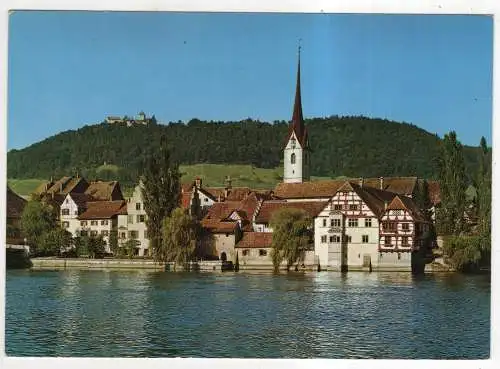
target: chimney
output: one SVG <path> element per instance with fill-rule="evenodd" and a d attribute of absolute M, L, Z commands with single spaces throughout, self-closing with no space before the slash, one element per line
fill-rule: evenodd
<path fill-rule="evenodd" d="M 230 176 L 227 176 L 225 180 L 226 184 L 226 186 L 224 190 L 224 197 L 227 198 L 232 187 L 231 180 Z"/>
<path fill-rule="evenodd" d="M 54 200 L 55 192 L 52 192 L 51 195 L 52 196 L 52 200 Z"/>
<path fill-rule="evenodd" d="M 388 206 L 388 203 L 386 199 L 384 202 L 384 211 L 386 211 Z"/>
<path fill-rule="evenodd" d="M 384 177 L 380 177 L 379 179 L 380 185 L 380 190 L 383 190 L 384 188 Z"/>
<path fill-rule="evenodd" d="M 60 186 L 60 191 L 62 194 L 63 189 L 63 185 L 61 181 Z"/>
<path fill-rule="evenodd" d="M 364 181 L 363 177 L 360 177 L 359 181 L 359 185 L 362 189 L 364 182 Z"/>
<path fill-rule="evenodd" d="M 202 185 L 202 179 L 199 177 L 198 176 L 195 180 L 195 185 L 197 189 L 200 189 Z"/>

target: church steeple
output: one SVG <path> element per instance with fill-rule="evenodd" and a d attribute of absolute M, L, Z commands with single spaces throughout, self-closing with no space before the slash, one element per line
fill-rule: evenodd
<path fill-rule="evenodd" d="M 295 96 L 292 118 L 292 121 L 289 128 L 289 132 L 287 140 L 292 136 L 292 132 L 294 133 L 298 141 L 303 148 L 305 148 L 307 141 L 307 131 L 304 125 L 301 98 L 301 92 L 300 57 L 301 47 L 299 44 L 298 51 L 298 57 L 297 74 Z"/>
<path fill-rule="evenodd" d="M 301 75 L 300 54 L 301 48 L 299 44 L 298 55 L 297 75 L 295 97 L 293 109 L 292 120 L 290 124 L 284 150 L 284 182 L 289 183 L 299 183 L 309 179 L 309 148 L 307 131 L 304 124 L 301 97 Z"/>

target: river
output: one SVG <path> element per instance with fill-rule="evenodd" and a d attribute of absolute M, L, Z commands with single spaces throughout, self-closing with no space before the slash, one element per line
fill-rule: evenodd
<path fill-rule="evenodd" d="M 408 273 L 296 273 L 275 275 L 268 273 L 179 273 L 132 271 L 46 271 L 8 270 L 6 276 L 6 322 L 5 327 L 6 353 L 10 356 L 178 357 L 303 358 L 364 358 L 475 359 L 488 358 L 490 349 L 490 276 L 479 275 L 438 274 L 415 277 Z"/>

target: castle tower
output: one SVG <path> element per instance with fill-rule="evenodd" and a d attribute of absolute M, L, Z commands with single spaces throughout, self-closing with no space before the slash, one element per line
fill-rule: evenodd
<path fill-rule="evenodd" d="M 292 120 L 287 136 L 284 151 L 284 172 L 283 181 L 286 183 L 300 183 L 304 181 L 308 181 L 310 176 L 309 172 L 310 164 L 310 153 L 307 130 L 304 125 L 303 118 L 301 99 L 300 72 L 300 47 L 299 45 L 298 65 L 296 87 L 295 97 Z"/>

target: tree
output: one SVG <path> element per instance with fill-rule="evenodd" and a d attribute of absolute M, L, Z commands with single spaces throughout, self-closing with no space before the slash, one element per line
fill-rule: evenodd
<path fill-rule="evenodd" d="M 195 252 L 197 240 L 197 225 L 194 219 L 181 208 L 176 208 L 171 214 L 170 216 L 165 218 L 163 224 L 163 238 L 162 247 L 158 251 L 158 258 L 162 261 L 173 261 L 179 264 L 185 264 L 191 260 Z"/>
<path fill-rule="evenodd" d="M 112 230 L 110 233 L 109 239 L 109 243 L 110 249 L 113 254 L 113 256 L 117 256 L 119 252 L 118 233 L 116 230 Z"/>
<path fill-rule="evenodd" d="M 84 235 L 79 237 L 75 240 L 75 246 L 77 255 L 80 256 L 86 255 L 87 257 L 92 258 L 101 257 L 105 252 L 106 241 L 102 237 L 101 235 L 93 236 Z"/>
<path fill-rule="evenodd" d="M 72 245 L 72 237 L 71 233 L 60 227 L 55 228 L 46 232 L 41 236 L 40 241 L 38 252 L 44 255 L 59 256 L 62 250 L 67 251 Z"/>
<path fill-rule="evenodd" d="M 449 236 L 444 239 L 443 252 L 447 263 L 457 270 L 462 271 L 468 271 L 476 269 L 480 264 L 482 256 L 480 244 L 481 240 L 479 236 L 464 235 L 460 236 Z"/>
<path fill-rule="evenodd" d="M 20 223 L 21 232 L 26 239 L 31 248 L 32 252 L 36 255 L 37 248 L 41 245 L 43 234 L 56 228 L 57 224 L 56 219 L 56 215 L 53 208 L 40 200 L 32 199 L 26 205 L 22 213 Z"/>
<path fill-rule="evenodd" d="M 142 195 L 147 216 L 146 222 L 150 244 L 155 260 L 162 260 L 163 256 L 161 249 L 162 243 L 162 227 L 164 219 L 169 216 L 175 208 L 179 205 L 181 189 L 180 188 L 180 174 L 178 164 L 172 161 L 165 137 L 162 135 L 159 152 L 149 154 L 146 160 L 142 177 Z"/>
<path fill-rule="evenodd" d="M 131 259 L 134 257 L 136 249 L 140 246 L 140 242 L 138 240 L 134 239 L 129 239 L 123 244 L 122 249 L 124 254 Z"/>
<path fill-rule="evenodd" d="M 482 136 L 480 143 L 479 163 L 476 181 L 477 198 L 478 232 L 481 239 L 481 246 L 484 262 L 489 262 L 491 247 L 491 169 L 489 153 L 485 138 Z"/>
<path fill-rule="evenodd" d="M 439 179 L 441 195 L 441 206 L 438 211 L 437 218 L 437 224 L 438 232 L 445 235 L 458 235 L 462 233 L 466 230 L 466 225 L 464 215 L 466 208 L 465 192 L 467 188 L 467 182 L 462 145 L 457 139 L 455 131 L 451 131 L 450 133 L 445 135 L 442 143 L 441 152 L 441 156 L 439 159 Z"/>
<path fill-rule="evenodd" d="M 279 271 L 279 267 L 284 259 L 287 263 L 287 270 L 303 256 L 303 252 L 311 247 L 311 240 L 312 234 L 311 230 L 312 224 L 312 220 L 303 210 L 297 209 L 287 209 L 286 208 L 277 211 L 273 214 L 270 221 L 270 225 L 273 230 L 272 250 L 271 254 L 275 271 Z"/>

